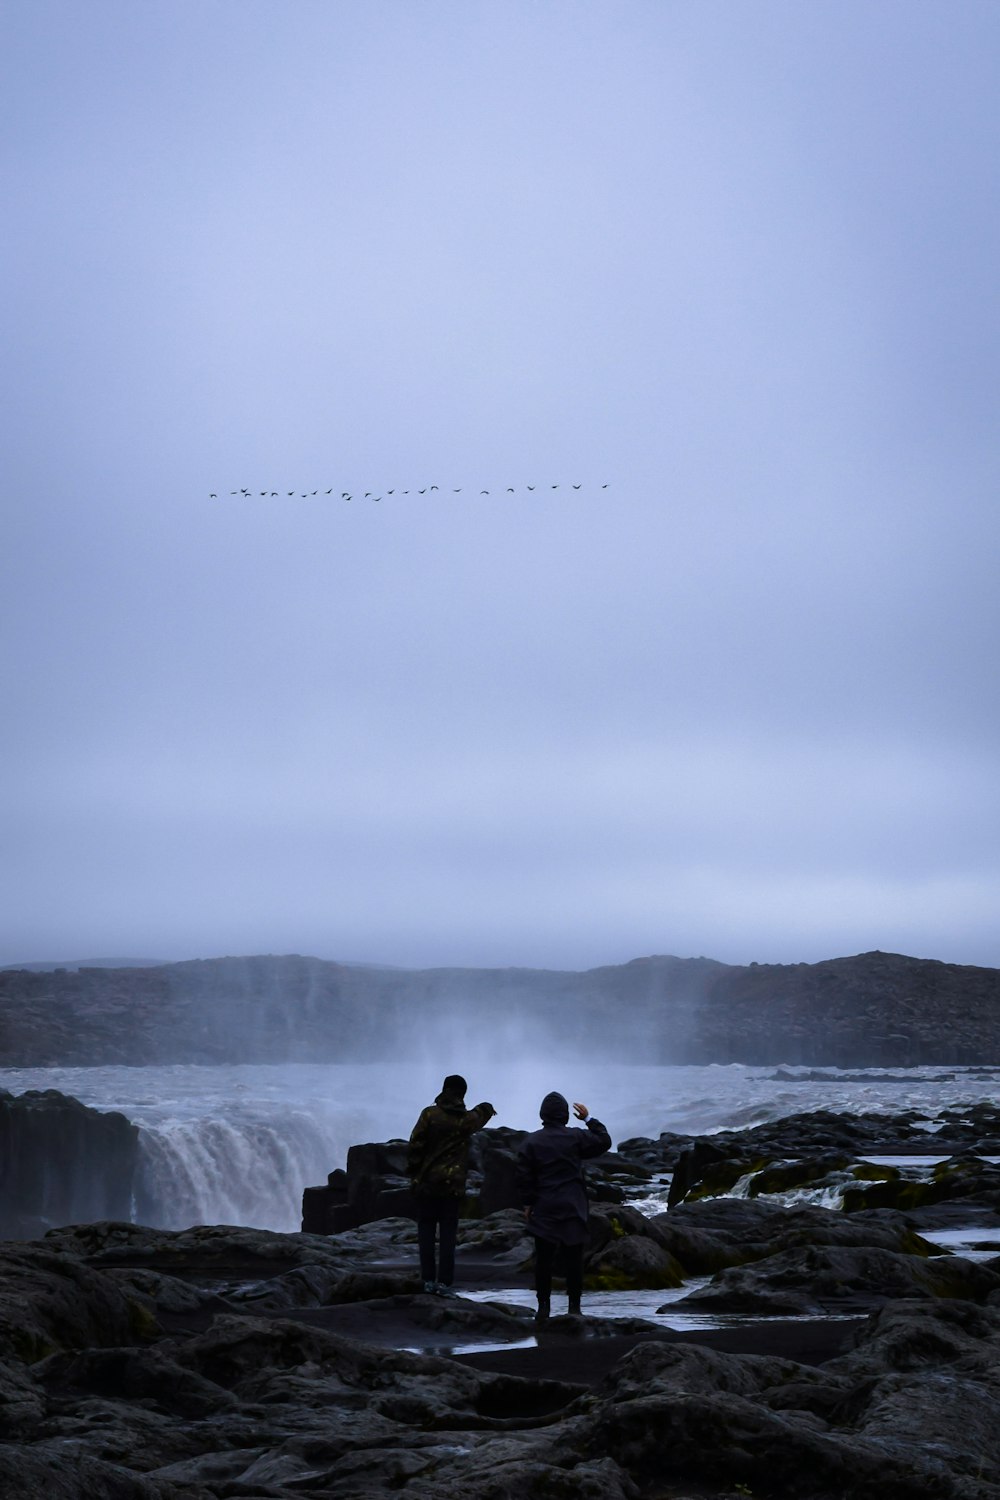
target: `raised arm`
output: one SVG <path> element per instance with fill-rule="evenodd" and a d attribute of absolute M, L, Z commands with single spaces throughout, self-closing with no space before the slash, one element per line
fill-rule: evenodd
<path fill-rule="evenodd" d="M 583 1158 L 587 1159 L 601 1155 L 612 1149 L 612 1141 L 609 1133 L 604 1125 L 592 1116 L 588 1116 L 586 1120 L 587 1135 L 581 1138 L 581 1153 Z"/>
<path fill-rule="evenodd" d="M 497 1112 L 491 1103 L 483 1102 L 468 1110 L 463 1121 L 463 1127 L 467 1133 L 471 1134 L 483 1128 Z"/>

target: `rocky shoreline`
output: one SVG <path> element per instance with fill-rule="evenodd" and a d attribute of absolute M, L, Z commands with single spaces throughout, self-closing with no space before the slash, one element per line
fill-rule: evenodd
<path fill-rule="evenodd" d="M 933 1137 L 920 1119 L 811 1114 L 724 1136 L 627 1141 L 601 1163 L 606 1197 L 594 1205 L 583 1318 L 556 1317 L 537 1338 L 529 1309 L 530 1248 L 519 1213 L 501 1206 L 460 1226 L 459 1299 L 419 1291 L 413 1222 L 392 1214 L 331 1234 L 279 1234 L 224 1225 L 169 1232 L 107 1219 L 0 1246 L 0 1491 L 23 1500 L 350 1500 L 396 1490 L 417 1500 L 547 1500 L 551 1497 L 760 1500 L 1000 1500 L 1000 1363 L 1000 1168 L 984 1160 L 1000 1142 L 1000 1116 L 986 1105 L 948 1118 Z M 881 1167 L 868 1157 L 913 1153 L 918 1144 L 945 1161 L 934 1170 Z M 950 1226 L 980 1228 L 975 1254 L 952 1254 L 934 1238 Z M 622 1318 L 605 1315 L 624 1288 L 646 1288 L 648 1315 Z M 660 1209 L 672 1171 L 674 1206 Z"/>

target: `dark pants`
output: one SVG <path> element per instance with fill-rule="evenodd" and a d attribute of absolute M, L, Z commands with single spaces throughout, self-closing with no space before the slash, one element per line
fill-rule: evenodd
<path fill-rule="evenodd" d="M 570 1302 L 579 1301 L 582 1293 L 584 1244 L 568 1246 L 561 1245 L 554 1241 L 535 1238 L 535 1272 L 536 1292 L 539 1299 L 548 1301 L 551 1296 L 552 1279 L 555 1259 L 559 1252 L 564 1268 L 568 1298 Z"/>
<path fill-rule="evenodd" d="M 450 1287 L 454 1280 L 455 1248 L 460 1205 L 460 1200 L 453 1197 L 441 1197 L 421 1196 L 416 1199 L 416 1216 L 421 1276 L 424 1282 L 438 1282 Z M 439 1243 L 437 1249 L 437 1272 L 435 1268 L 435 1242 L 439 1231 Z"/>

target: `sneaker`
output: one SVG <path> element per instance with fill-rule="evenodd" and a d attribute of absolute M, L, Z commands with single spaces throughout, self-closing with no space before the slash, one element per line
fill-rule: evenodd
<path fill-rule="evenodd" d="M 436 1283 L 434 1289 L 437 1295 L 447 1298 L 459 1298 L 461 1294 L 456 1291 L 452 1286 L 441 1283 Z"/>
<path fill-rule="evenodd" d="M 425 1281 L 423 1284 L 423 1292 L 427 1294 L 435 1294 L 438 1289 L 437 1283 L 433 1281 Z"/>

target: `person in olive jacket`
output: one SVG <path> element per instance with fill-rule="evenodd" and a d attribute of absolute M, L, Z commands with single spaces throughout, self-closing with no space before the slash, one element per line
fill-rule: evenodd
<path fill-rule="evenodd" d="M 544 1098 L 540 1107 L 541 1129 L 527 1136 L 518 1155 L 517 1181 L 529 1231 L 535 1238 L 535 1274 L 538 1309 L 535 1320 L 545 1323 L 550 1315 L 552 1274 L 556 1251 L 561 1247 L 564 1254 L 569 1315 L 581 1313 L 584 1247 L 586 1242 L 589 1210 L 583 1175 L 583 1162 L 611 1150 L 611 1137 L 602 1123 L 591 1116 L 585 1104 L 573 1103 L 574 1116 L 587 1124 L 587 1131 L 569 1127 L 569 1105 L 562 1095 L 553 1091 Z"/>
<path fill-rule="evenodd" d="M 409 1139 L 407 1169 L 415 1199 L 421 1276 L 425 1292 L 452 1295 L 458 1217 L 465 1194 L 470 1138 L 497 1113 L 491 1103 L 483 1102 L 470 1109 L 465 1108 L 466 1080 L 459 1075 L 448 1075 L 434 1104 L 423 1109 Z"/>

